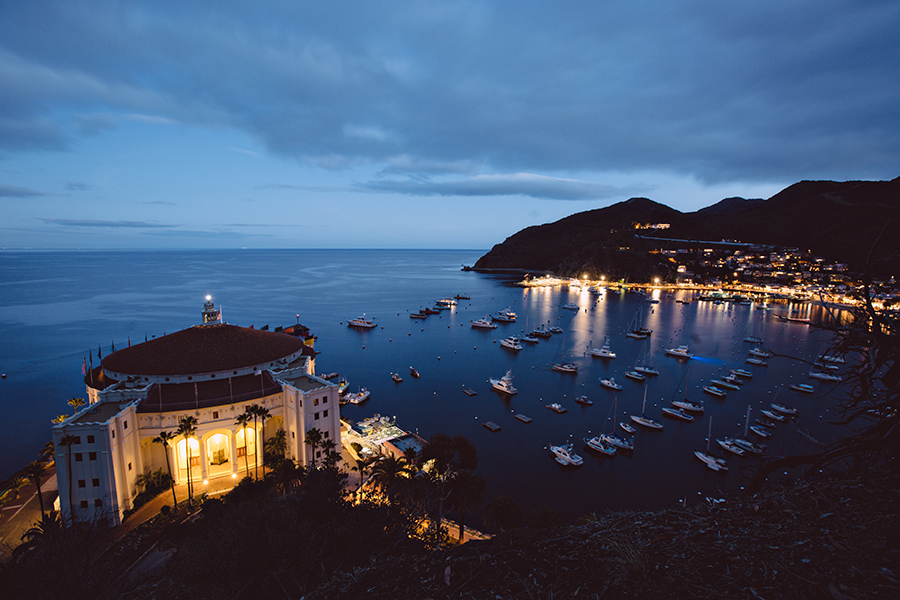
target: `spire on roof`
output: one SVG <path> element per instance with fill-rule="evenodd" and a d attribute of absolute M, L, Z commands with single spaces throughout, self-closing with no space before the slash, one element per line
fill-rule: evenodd
<path fill-rule="evenodd" d="M 212 325 L 221 323 L 221 314 L 220 310 L 216 309 L 211 296 L 207 294 L 206 299 L 202 313 L 202 325 Z"/>

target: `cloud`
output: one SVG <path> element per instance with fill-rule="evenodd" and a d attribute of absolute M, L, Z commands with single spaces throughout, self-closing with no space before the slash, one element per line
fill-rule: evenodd
<path fill-rule="evenodd" d="M 371 181 L 357 186 L 363 189 L 381 192 L 390 192 L 420 196 L 495 196 L 520 195 L 549 200 L 596 200 L 617 197 L 634 192 L 601 183 L 550 177 L 527 173 L 519 173 L 507 175 L 479 175 L 468 178 L 448 181 L 408 180 L 401 181 L 393 180 Z"/>
<path fill-rule="evenodd" d="M 3 184 L 0 184 L 0 197 L 21 198 L 44 196 L 45 194 L 31 189 L 15 186 Z"/>
<path fill-rule="evenodd" d="M 88 191 L 94 187 L 87 183 L 68 181 L 65 185 L 65 189 L 69 191 Z"/>
<path fill-rule="evenodd" d="M 118 221 L 107 220 L 83 219 L 44 218 L 37 219 L 47 224 L 58 225 L 65 227 L 86 228 L 115 228 L 138 229 L 162 229 L 176 227 L 172 225 L 148 221 L 130 221 L 126 220 Z"/>

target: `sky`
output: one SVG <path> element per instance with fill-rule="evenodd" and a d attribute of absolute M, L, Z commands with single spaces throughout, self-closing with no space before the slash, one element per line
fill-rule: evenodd
<path fill-rule="evenodd" d="M 762 0 L 744 3 L 706 0 L 500 1 L 203 1 L 4 0 L 0 5 L 0 248 L 489 248 L 521 229 L 642 195 L 687 213 L 728 197 L 767 198 L 800 179 L 892 179 L 900 175 L 900 1 Z"/>

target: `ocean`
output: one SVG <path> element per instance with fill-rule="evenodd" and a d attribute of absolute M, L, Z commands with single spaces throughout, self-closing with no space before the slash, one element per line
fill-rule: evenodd
<path fill-rule="evenodd" d="M 748 405 L 753 420 L 775 400 L 798 408 L 798 420 L 777 426 L 767 443 L 770 454 L 811 452 L 813 441 L 832 442 L 840 431 L 827 423 L 835 395 L 827 384 L 807 378 L 808 365 L 796 359 L 812 360 L 828 346 L 830 336 L 826 331 L 774 318 L 792 307 L 781 302 L 761 311 L 754 306 L 691 301 L 692 292 L 653 290 L 654 303 L 635 293 L 595 295 L 562 288 L 523 288 L 515 285 L 520 276 L 462 271 L 484 253 L 479 250 L 193 250 L 189 251 L 5 251 L 0 254 L 0 362 L 0 406 L 8 421 L 0 443 L 0 478 L 5 478 L 30 460 L 50 437 L 51 418 L 71 411 L 67 399 L 85 396 L 81 365 L 121 347 L 198 324 L 205 295 L 210 293 L 228 323 L 259 328 L 303 323 L 317 336 L 317 373 L 338 372 L 349 380 L 351 390 L 366 386 L 372 395 L 365 405 L 341 407 L 342 416 L 355 421 L 377 414 L 395 417 L 399 426 L 427 438 L 437 432 L 469 437 L 479 452 L 479 472 L 487 481 L 486 501 L 501 494 L 514 497 L 526 511 L 548 506 L 570 520 L 591 512 L 666 508 L 740 490 L 754 473 L 756 459 L 730 457 L 728 474 L 712 473 L 693 457 L 692 450 L 704 449 L 711 415 L 713 437 L 742 435 Z M 633 452 L 605 458 L 583 448 L 583 438 L 605 432 L 623 433 L 614 424 L 640 412 L 646 384 L 646 414 L 664 424 L 664 431 L 638 431 Z M 702 386 L 736 366 L 753 371 L 754 378 L 722 400 L 703 394 Z M 499 346 L 500 339 L 543 325 L 558 325 L 564 332 L 514 353 Z M 690 423 L 663 418 L 659 410 L 674 398 L 705 402 L 705 415 Z M 790 358 L 772 358 L 766 368 L 745 364 L 749 344 L 741 340 L 751 334 L 765 338 L 765 347 Z M 571 441 L 586 463 L 578 468 L 560 467 L 546 448 Z M 450 310 L 418 321 L 408 314 L 433 305 L 436 299 L 458 294 L 471 297 Z M 518 314 L 518 320 L 491 330 L 472 329 L 470 322 L 508 307 Z M 519 393 L 510 398 L 493 391 L 487 381 L 511 370 Z M 662 372 L 641 384 L 623 376 L 640 359 Z M 638 310 L 653 336 L 643 342 L 625 336 Z M 587 352 L 608 339 L 616 358 L 609 361 L 593 358 Z M 665 356 L 665 348 L 686 344 L 697 357 L 688 361 Z M 379 325 L 363 332 L 347 326 L 347 321 L 365 313 Z M 793 314 L 819 321 L 827 318 L 817 306 L 797 305 Z M 565 360 L 580 365 L 577 374 L 555 372 L 549 365 Z M 817 393 L 808 396 L 787 389 L 791 383 L 812 383 Z M 598 379 L 614 377 L 624 388 L 617 393 L 601 387 Z M 568 409 L 563 415 L 545 407 L 556 401 Z M 584 407 L 573 400 L 583 394 L 595 403 Z M 514 419 L 516 412 L 532 417 L 530 425 Z M 501 426 L 493 433 L 481 425 L 488 420 Z M 411 365 L 421 373 L 420 380 L 408 377 Z M 394 371 L 405 377 L 399 385 L 390 379 Z M 561 308 L 569 302 L 579 305 L 576 311 Z"/>

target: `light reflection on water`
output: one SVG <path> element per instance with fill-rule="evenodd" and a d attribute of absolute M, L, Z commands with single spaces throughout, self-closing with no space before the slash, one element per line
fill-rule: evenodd
<path fill-rule="evenodd" d="M 197 324 L 204 294 L 211 292 L 228 322 L 244 326 L 287 325 L 299 318 L 318 336 L 318 372 L 338 371 L 349 377 L 352 389 L 363 385 L 373 392 L 367 405 L 343 407 L 342 414 L 354 420 L 376 413 L 397 416 L 399 425 L 426 437 L 437 432 L 467 435 L 479 448 L 479 472 L 488 480 L 487 499 L 504 493 L 518 499 L 526 510 L 548 505 L 568 517 L 611 509 L 664 507 L 740 488 L 742 467 L 753 467 L 753 459 L 729 459 L 731 470 L 726 477 L 709 472 L 692 457 L 692 449 L 705 448 L 709 415 L 713 415 L 713 437 L 741 434 L 748 405 L 756 415 L 776 398 L 801 409 L 799 423 L 812 437 L 829 442 L 836 434 L 820 417 L 830 400 L 780 389 L 793 382 L 811 382 L 820 391 L 828 387 L 805 377 L 809 367 L 790 359 L 772 359 L 768 368 L 744 364 L 749 344 L 740 341 L 752 331 L 777 353 L 811 360 L 827 346 L 828 333 L 773 318 L 789 308 L 779 304 L 770 311 L 707 302 L 675 303 L 686 294 L 654 291 L 655 305 L 634 293 L 596 295 L 562 289 L 524 289 L 510 285 L 517 278 L 460 271 L 479 257 L 480 251 L 300 251 L 0 253 L 0 335 L 0 370 L 9 374 L 0 384 L 0 407 L 17 425 L 0 439 L 0 478 L 32 459 L 49 434 L 50 418 L 68 410 L 65 400 L 84 393 L 80 369 L 85 353 L 122 345 Z M 582 437 L 615 429 L 615 421 L 640 412 L 645 386 L 623 376 L 642 357 L 662 373 L 647 380 L 647 415 L 665 423 L 664 432 L 638 432 L 634 454 L 602 459 L 582 449 Z M 756 376 L 742 388 L 719 401 L 701 392 L 703 384 L 735 367 L 750 368 Z M 690 424 L 662 418 L 659 409 L 686 390 L 689 399 L 706 402 L 706 416 Z M 514 354 L 499 347 L 499 339 L 543 325 L 558 325 L 566 331 Z M 766 442 L 772 452 L 809 452 L 813 446 L 788 423 Z M 571 439 L 587 464 L 579 469 L 563 469 L 550 458 L 545 447 Z M 423 321 L 409 319 L 408 314 L 458 292 L 473 298 Z M 470 321 L 510 306 L 519 321 L 486 331 L 471 328 Z M 510 399 L 493 392 L 486 380 L 512 369 L 519 394 Z M 645 342 L 624 336 L 637 310 L 654 334 Z M 379 327 L 368 332 L 347 328 L 346 320 L 365 313 L 376 318 Z M 663 355 L 666 348 L 686 343 L 698 357 L 689 363 Z M 587 353 L 608 338 L 618 358 L 608 362 Z M 564 358 L 580 364 L 576 376 L 552 371 L 549 365 Z M 614 377 L 625 389 L 617 393 L 599 387 L 599 378 Z M 559 416 L 544 407 L 551 402 L 562 402 L 569 411 Z M 805 307 L 795 315 L 823 319 L 820 309 Z M 584 393 L 596 403 L 590 407 L 577 406 L 572 399 Z M 502 425 L 502 432 L 490 433 L 480 425 L 488 419 Z M 535 419 L 529 426 L 512 418 L 519 411 Z M 411 365 L 421 372 L 421 380 L 405 377 Z M 405 376 L 403 384 L 392 383 L 391 371 Z M 560 308 L 569 301 L 580 305 L 577 312 Z M 478 391 L 477 397 L 462 394 L 464 386 Z"/>

